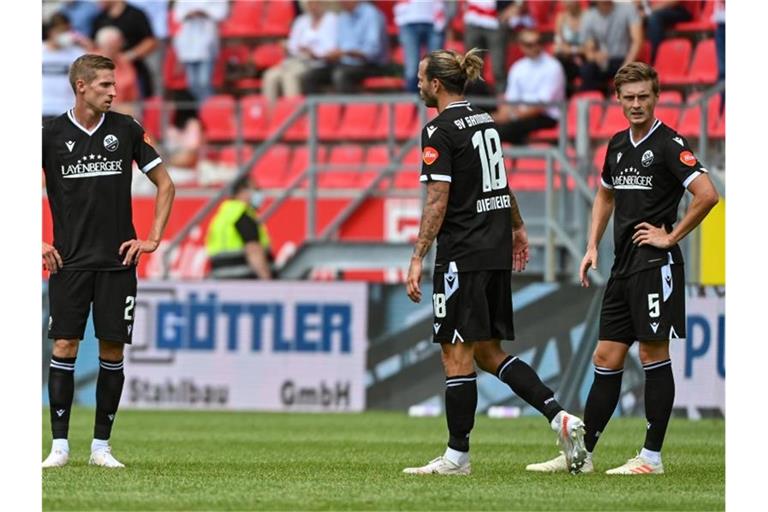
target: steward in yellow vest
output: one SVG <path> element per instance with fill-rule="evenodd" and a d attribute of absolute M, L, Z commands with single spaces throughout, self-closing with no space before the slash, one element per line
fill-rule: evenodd
<path fill-rule="evenodd" d="M 263 194 L 251 181 L 247 175 L 236 182 L 231 198 L 223 201 L 218 208 L 208 227 L 205 243 L 207 252 L 211 262 L 210 277 L 224 279 L 246 279 L 251 278 L 272 279 L 272 271 L 273 257 L 271 252 L 270 241 L 266 226 L 259 221 L 257 211 L 263 202 Z"/>

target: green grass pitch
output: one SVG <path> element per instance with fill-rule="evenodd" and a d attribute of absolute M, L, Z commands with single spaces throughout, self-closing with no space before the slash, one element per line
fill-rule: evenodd
<path fill-rule="evenodd" d="M 113 454 L 128 467 L 116 470 L 87 466 L 94 410 L 75 408 L 70 431 L 71 456 L 69 466 L 43 471 L 43 510 L 569 510 L 724 510 L 725 504 L 724 420 L 671 421 L 664 450 L 665 475 L 652 476 L 609 476 L 601 473 L 635 455 L 644 438 L 645 420 L 613 418 L 596 450 L 596 473 L 576 476 L 531 474 L 523 470 L 526 463 L 542 461 L 557 454 L 554 435 L 544 420 L 538 417 L 507 420 L 478 417 L 472 436 L 473 475 L 467 477 L 413 476 L 400 474 L 404 466 L 421 465 L 442 453 L 447 437 L 444 418 L 409 418 L 403 413 L 370 412 L 362 414 L 271 414 L 263 413 L 120 411 L 112 438 Z M 44 411 L 44 456 L 50 450 L 48 411 Z"/>

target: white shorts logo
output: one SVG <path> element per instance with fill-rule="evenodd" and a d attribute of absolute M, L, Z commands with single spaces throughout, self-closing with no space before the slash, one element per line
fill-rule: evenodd
<path fill-rule="evenodd" d="M 444 274 L 444 290 L 446 301 L 458 290 L 459 284 L 459 275 L 454 261 L 449 264 L 449 271 Z"/>
<path fill-rule="evenodd" d="M 113 152 L 119 148 L 119 142 L 116 136 L 112 134 L 109 134 L 104 137 L 103 144 L 108 151 Z"/>

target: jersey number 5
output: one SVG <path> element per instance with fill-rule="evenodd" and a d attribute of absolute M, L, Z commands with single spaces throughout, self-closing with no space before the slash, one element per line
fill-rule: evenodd
<path fill-rule="evenodd" d="M 498 132 L 495 128 L 489 128 L 482 131 L 478 131 L 473 135 L 472 140 L 473 146 L 478 150 L 483 172 L 483 192 L 488 192 L 492 190 L 504 189 L 507 185 L 507 180 L 502 147 Z"/>

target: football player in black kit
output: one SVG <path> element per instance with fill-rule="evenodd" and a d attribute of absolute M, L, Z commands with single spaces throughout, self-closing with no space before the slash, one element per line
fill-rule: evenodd
<path fill-rule="evenodd" d="M 677 243 L 699 224 L 718 201 L 718 194 L 703 167 L 684 138 L 653 116 L 659 93 L 659 79 L 656 71 L 647 64 L 635 62 L 624 66 L 616 73 L 614 81 L 618 99 L 630 127 L 614 135 L 609 143 L 598 191 L 594 202 L 587 250 L 580 267 L 580 278 L 583 286 L 589 286 L 587 271 L 597 266 L 597 248 L 610 218 L 614 214 L 615 259 L 605 291 L 600 318 L 599 341 L 594 354 L 594 380 L 585 406 L 586 444 L 589 455 L 581 472 L 593 472 L 592 452 L 613 413 L 619 399 L 624 362 L 629 348 L 635 341 L 639 341 L 639 355 L 645 371 L 645 405 L 647 429 L 642 451 L 622 466 L 607 471 L 608 474 L 634 475 L 663 473 L 661 450 L 673 405 L 675 388 L 669 352 L 670 339 L 686 337 L 685 286 L 682 253 Z M 566 470 L 562 456 L 549 461 L 527 466 L 528 470 L 552 472 Z M 687 188 L 694 198 L 681 221 L 676 226 L 678 205 Z"/>
<path fill-rule="evenodd" d="M 75 60 L 70 69 L 69 79 L 76 96 L 74 108 L 43 124 L 42 143 L 43 166 L 53 222 L 53 246 L 43 242 L 42 255 L 45 268 L 50 272 L 49 287 L 50 312 L 48 337 L 54 340 L 48 383 L 53 441 L 50 454 L 43 463 L 43 468 L 64 466 L 69 461 L 68 429 L 73 398 L 75 361 L 92 303 L 95 333 L 99 341 L 100 366 L 96 387 L 96 412 L 90 464 L 112 468 L 124 467 L 111 453 L 109 441 L 124 383 L 123 362 L 124 344 L 130 343 L 136 302 L 136 268 L 140 255 L 157 250 L 169 216 L 174 195 L 174 185 L 144 130 L 132 117 L 110 111 L 116 88 L 113 61 L 102 56 L 86 54 Z M 157 188 L 154 221 L 146 239 L 138 239 L 132 223 L 131 186 L 133 161 Z"/>
<path fill-rule="evenodd" d="M 427 197 L 407 279 L 407 294 L 415 303 L 421 300 L 420 282 L 423 259 L 436 237 L 438 242 L 433 282 L 434 342 L 440 343 L 446 379 L 445 406 L 449 435 L 448 445 L 444 454 L 421 467 L 405 468 L 404 473 L 463 475 L 470 474 L 469 436 L 473 426 L 477 400 L 476 375 L 473 362 L 505 383 L 519 396 L 543 414 L 556 432 L 571 471 L 578 471 L 587 457 L 583 442 L 584 426 L 580 419 L 565 412 L 531 367 L 518 358 L 510 356 L 502 350 L 500 340 L 514 340 L 511 282 L 511 270 L 522 271 L 528 260 L 527 233 L 515 199 L 509 190 L 500 139 L 495 123 L 489 114 L 469 104 L 463 97 L 466 83 L 479 77 L 484 63 L 474 48 L 465 55 L 445 50 L 434 51 L 421 61 L 418 73 L 420 95 L 426 106 L 437 108 L 439 115 L 422 130 L 422 182 L 426 183 Z"/>

